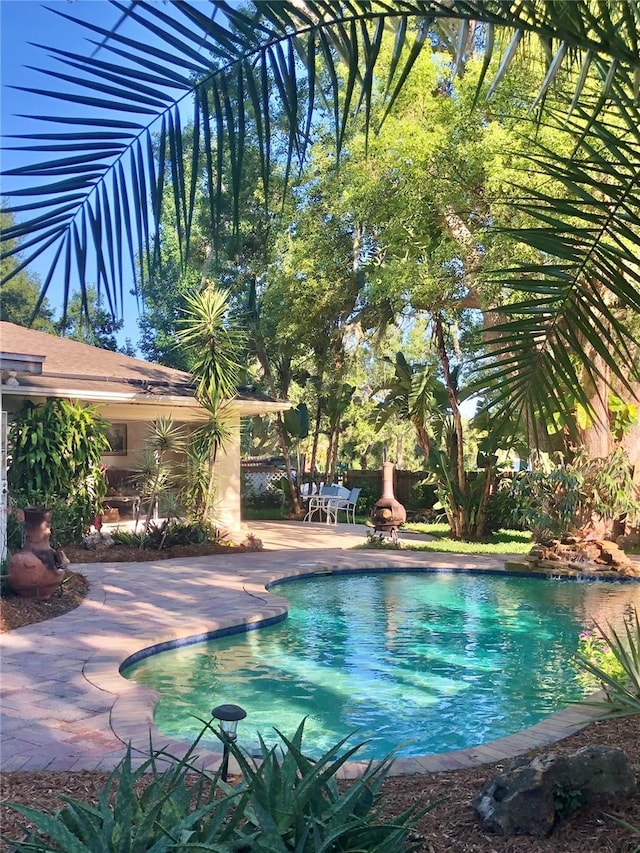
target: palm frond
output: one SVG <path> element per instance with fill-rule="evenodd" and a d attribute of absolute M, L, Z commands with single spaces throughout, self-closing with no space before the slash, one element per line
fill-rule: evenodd
<path fill-rule="evenodd" d="M 586 386 L 597 386 L 602 377 L 601 363 L 628 390 L 640 375 L 634 337 L 627 320 L 640 313 L 640 266 L 638 262 L 640 227 L 640 111 L 630 98 L 592 123 L 588 107 L 575 107 L 569 120 L 564 113 L 555 115 L 555 122 L 579 139 L 579 147 L 572 157 L 538 147 L 529 157 L 530 167 L 550 181 L 515 204 L 532 224 L 509 232 L 514 240 L 540 253 L 542 261 L 496 272 L 495 278 L 517 297 L 514 302 L 494 309 L 505 320 L 489 330 L 485 370 L 476 388 L 499 389 L 493 399 L 504 416 L 517 414 L 531 422 L 536 411 L 549 415 L 553 410 L 568 414 L 577 401 L 589 408 Z M 564 195 L 559 198 L 557 186 L 564 188 Z"/>
<path fill-rule="evenodd" d="M 26 89 L 28 93 L 64 102 L 65 115 L 34 115 L 29 118 L 53 123 L 53 130 L 23 136 L 54 146 L 59 155 L 43 163 L 37 150 L 32 163 L 12 171 L 5 193 L 11 200 L 27 196 L 39 208 L 46 205 L 51 217 L 28 217 L 7 231 L 4 239 L 29 238 L 22 246 L 26 265 L 51 248 L 52 270 L 62 274 L 68 295 L 71 279 L 84 288 L 87 276 L 97 279 L 98 290 L 109 294 L 109 303 L 121 310 L 124 288 L 158 259 L 157 232 L 164 198 L 165 168 L 170 163 L 174 212 L 184 262 L 188 258 L 198 170 L 205 172 L 213 223 L 220 223 L 221 172 L 228 163 L 232 195 L 237 199 L 245 139 L 244 128 L 250 117 L 256 122 L 266 193 L 273 164 L 269 115 L 278 100 L 287 125 L 285 173 L 295 158 L 302 158 L 309 139 L 319 61 L 323 63 L 322 95 L 335 117 L 336 148 L 339 152 L 350 115 L 362 104 L 367 119 L 383 29 L 395 30 L 395 47 L 387 88 L 391 106 L 427 38 L 430 23 L 476 20 L 517 33 L 535 33 L 558 45 L 546 85 L 555 77 L 564 52 L 590 51 L 637 70 L 637 21 L 627 4 L 611 4 L 609 15 L 594 20 L 587 2 L 521 2 L 514 11 L 497 2 L 350 2 L 329 1 L 320 3 L 261 2 L 253 13 L 212 2 L 210 16 L 189 1 L 166 6 L 141 0 L 126 5 L 114 2 L 120 21 L 132 21 L 142 33 L 136 38 L 83 21 L 59 10 L 55 13 L 88 31 L 100 53 L 89 57 L 59 48 L 46 48 L 61 70 L 45 71 L 51 82 L 50 88 Z M 184 174 L 182 103 L 196 95 L 192 124 L 189 129 L 191 158 L 190 179 Z M 91 110 L 89 115 L 72 115 L 74 103 Z M 9 209 L 22 214 L 29 205 L 19 204 Z M 493 47 L 493 38 L 484 45 L 489 59 Z M 348 69 L 346 79 L 337 72 L 341 64 Z"/>
<path fill-rule="evenodd" d="M 182 263 L 188 263 L 200 185 L 206 188 L 214 247 L 221 233 L 224 194 L 231 196 L 236 222 L 248 125 L 254 126 L 266 198 L 271 190 L 270 171 L 280 169 L 286 181 L 294 163 L 303 163 L 320 97 L 334 125 L 336 153 L 340 152 L 349 121 L 360 110 L 368 127 L 372 96 L 380 84 L 376 74 L 383 34 L 389 32 L 394 43 L 386 85 L 387 110 L 391 109 L 422 49 L 443 39 L 450 47 L 457 23 L 459 51 L 469 42 L 468 22 L 479 22 L 478 43 L 484 39 L 483 80 L 491 93 L 507 73 L 514 56 L 532 38 L 543 40 L 549 67 L 538 98 L 546 113 L 547 94 L 571 67 L 579 68 L 567 112 L 576 136 L 576 155 L 571 158 L 534 157 L 531 164 L 565 184 L 567 200 L 534 194 L 520 206 L 537 224 L 513 236 L 545 253 L 548 262 L 537 268 L 503 271 L 502 284 L 526 295 L 504 311 L 506 322 L 496 328 L 498 361 L 483 376 L 506 409 L 563 405 L 562 387 L 580 388 L 574 355 L 588 344 L 620 379 L 628 377 L 629 335 L 617 306 L 638 310 L 638 270 L 633 253 L 638 240 L 638 133 L 637 98 L 640 87 L 640 4 L 635 0 L 594 4 L 589 0 L 521 0 L 517 5 L 491 0 L 331 0 L 304 3 L 263 0 L 246 9 L 211 0 L 209 15 L 189 0 L 168 5 L 142 1 L 113 4 L 119 25 L 111 31 L 58 10 L 54 13 L 89 32 L 89 42 L 101 49 L 92 56 L 56 47 L 46 49 L 55 62 L 46 88 L 27 88 L 24 94 L 53 99 L 51 113 L 28 116 L 39 124 L 38 132 L 20 135 L 30 162 L 7 173 L 4 193 L 10 201 L 9 211 L 23 217 L 1 235 L 11 245 L 6 254 L 23 253 L 11 276 L 45 254 L 50 268 L 43 278 L 42 299 L 54 279 L 61 278 L 67 294 L 94 281 L 114 313 L 122 311 L 125 290 L 153 270 L 160 258 L 159 229 L 165 204 L 172 205 Z M 585 92 L 596 68 L 601 77 L 600 93 L 586 108 Z M 487 79 L 498 51 L 503 51 L 493 83 Z M 193 100 L 193 119 L 185 128 L 184 105 Z M 136 37 L 123 33 L 122 22 L 138 27 Z M 273 150 L 274 132 L 284 143 Z M 583 369 L 594 371 L 584 356 Z M 271 119 L 278 109 L 278 129 Z"/>

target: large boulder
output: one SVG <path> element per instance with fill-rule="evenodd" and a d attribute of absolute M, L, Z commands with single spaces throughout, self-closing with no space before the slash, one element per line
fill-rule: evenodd
<path fill-rule="evenodd" d="M 558 818 L 590 802 L 614 802 L 636 792 L 636 781 L 630 764 L 623 750 L 601 745 L 591 745 L 569 755 L 558 756 L 551 753 L 529 760 L 521 759 L 513 763 L 510 768 L 489 780 L 474 800 L 473 805 L 481 819 L 483 831 L 504 835 L 529 835 L 543 838 L 549 836 Z"/>

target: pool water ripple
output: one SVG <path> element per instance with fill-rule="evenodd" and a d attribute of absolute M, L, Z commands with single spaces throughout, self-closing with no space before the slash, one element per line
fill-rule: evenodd
<path fill-rule="evenodd" d="M 239 732 L 241 743 L 252 752 L 258 747 L 257 731 L 270 741 L 275 726 L 289 736 L 306 715 L 306 750 L 316 755 L 356 729 L 353 741 L 369 740 L 363 755 L 379 759 L 401 743 L 400 756 L 438 753 L 480 744 L 525 728 L 586 695 L 587 690 L 578 683 L 570 658 L 577 645 L 579 634 L 593 620 L 619 622 L 632 606 L 640 608 L 639 584 L 558 582 L 532 578 L 459 573 L 400 573 L 328 576 L 305 579 L 280 588 L 291 604 L 288 620 L 270 627 L 152 655 L 129 668 L 124 674 L 161 692 L 154 723 L 164 734 L 187 740 L 197 735 L 212 706 L 230 701 L 242 705 L 249 713 Z"/>

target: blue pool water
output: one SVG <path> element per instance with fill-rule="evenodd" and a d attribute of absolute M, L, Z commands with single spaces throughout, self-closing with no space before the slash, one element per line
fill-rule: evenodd
<path fill-rule="evenodd" d="M 249 715 L 239 726 L 239 742 L 252 752 L 257 748 L 257 732 L 273 741 L 273 726 L 289 736 L 306 715 L 306 752 L 316 755 L 355 729 L 354 741 L 371 740 L 360 755 L 379 759 L 401 743 L 400 756 L 437 753 L 479 744 L 521 730 L 584 696 L 570 661 L 581 631 L 595 618 L 599 623 L 618 622 L 634 607 L 640 609 L 640 585 L 631 583 L 586 583 L 476 574 L 422 573 L 372 573 L 311 578 L 282 586 L 277 590 L 291 602 L 289 618 L 277 625 L 153 655 L 128 668 L 124 675 L 161 692 L 154 722 L 163 733 L 181 739 L 191 739 L 203 728 L 197 718 L 209 719 L 212 706 L 230 702 L 243 706 Z"/>

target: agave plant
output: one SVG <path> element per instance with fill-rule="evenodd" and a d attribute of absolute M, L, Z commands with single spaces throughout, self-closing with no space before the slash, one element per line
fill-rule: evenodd
<path fill-rule="evenodd" d="M 574 657 L 580 667 L 596 679 L 605 691 L 607 699 L 606 703 L 595 703 L 603 709 L 603 715 L 609 717 L 625 716 L 640 713 L 640 623 L 638 612 L 635 608 L 632 615 L 624 621 L 624 635 L 608 622 L 607 631 L 594 622 L 596 629 L 608 646 L 622 675 L 604 669 L 586 655 L 576 652 Z"/>
<path fill-rule="evenodd" d="M 472 48 L 482 43 L 484 56 L 478 99 L 493 96 L 519 50 L 532 50 L 538 36 L 547 57 L 547 71 L 534 104 L 541 121 L 558 123 L 574 142 L 573 155 L 564 157 L 531 144 L 531 168 L 565 185 L 565 198 L 550 190 L 524 191 L 520 206 L 534 224 L 511 235 L 542 254 L 544 261 L 498 271 L 499 280 L 511 295 L 494 308 L 503 313 L 503 322 L 493 328 L 487 362 L 477 378 L 477 389 L 491 391 L 495 406 L 530 423 L 541 410 L 567 412 L 567 399 L 588 405 L 584 379 L 606 381 L 608 372 L 626 387 L 639 374 L 625 313 L 640 312 L 640 272 L 636 263 L 640 224 L 640 117 L 637 94 L 640 83 L 640 8 L 638 1 L 524 0 L 513 5 L 491 0 L 405 0 L 397 3 L 363 0 L 266 0 L 241 7 L 212 0 L 208 16 L 200 3 L 156 3 L 133 0 L 125 6 L 114 2 L 120 21 L 111 31 L 57 12 L 94 35 L 101 49 L 89 57 L 60 47 L 47 48 L 62 69 L 45 71 L 52 81 L 48 89 L 30 91 L 56 100 L 50 115 L 38 116 L 40 132 L 22 138 L 32 162 L 7 172 L 4 194 L 14 201 L 7 211 L 23 218 L 4 232 L 9 254 L 24 253 L 11 275 L 45 253 L 52 258 L 42 288 L 43 296 L 55 277 L 85 289 L 91 274 L 115 311 L 131 278 L 146 276 L 160 262 L 160 231 L 164 205 L 169 198 L 182 262 L 188 263 L 196 221 L 209 221 L 213 250 L 221 239 L 223 207 L 230 194 L 236 223 L 249 126 L 259 152 L 264 198 L 271 197 L 273 169 L 283 170 L 285 186 L 294 166 L 303 163 L 319 108 L 332 118 L 338 157 L 350 122 L 358 113 L 366 129 L 372 124 L 372 101 L 382 86 L 388 114 L 422 50 L 433 45 L 450 54 L 450 75 L 461 73 Z M 392 39 L 391 61 L 386 79 L 380 81 L 380 57 L 384 39 Z M 550 94 L 571 87 L 561 115 L 549 111 Z M 193 123 L 184 128 L 184 103 L 193 99 Z M 94 111 L 89 117 L 72 114 L 77 103 Z M 123 32 L 122 20 L 139 28 L 135 38 Z M 200 215 L 202 185 L 209 209 Z"/>
<path fill-rule="evenodd" d="M 109 777 L 95 805 L 63 796 L 64 807 L 53 815 L 20 805 L 9 806 L 24 816 L 34 828 L 23 841 L 14 842 L 14 850 L 47 853 L 144 853 L 148 851 L 199 851 L 249 853 L 320 853 L 329 851 L 383 853 L 406 853 L 417 848 L 409 840 L 410 827 L 429 807 L 414 806 L 392 819 L 380 814 L 381 786 L 391 764 L 391 757 L 369 768 L 351 784 L 339 787 L 335 776 L 345 762 L 357 755 L 363 744 L 347 749 L 341 740 L 316 761 L 305 757 L 303 747 L 304 720 L 291 739 L 278 732 L 279 744 L 269 749 L 262 740 L 261 762 L 253 761 L 235 743 L 229 746 L 240 768 L 241 778 L 233 787 L 222 780 L 220 773 L 210 774 L 198 769 L 195 750 L 203 735 L 212 731 L 211 724 L 203 721 L 204 728 L 183 759 L 177 759 L 164 750 L 157 751 L 137 769 L 133 770 L 131 749 Z"/>

